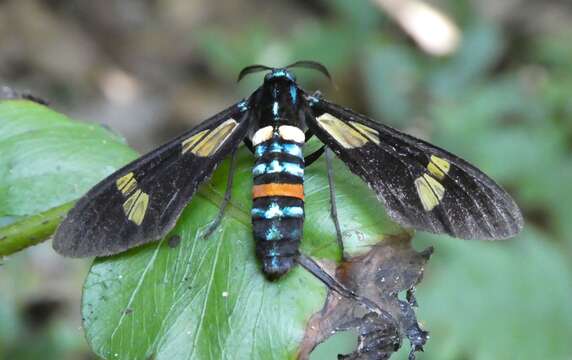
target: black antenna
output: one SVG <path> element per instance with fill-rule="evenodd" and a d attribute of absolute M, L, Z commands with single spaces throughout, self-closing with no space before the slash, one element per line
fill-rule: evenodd
<path fill-rule="evenodd" d="M 304 68 L 318 71 L 319 72 L 328 78 L 331 83 L 333 83 L 332 77 L 326 67 L 322 64 L 318 62 L 309 60 L 300 60 L 302 61 L 297 61 L 283 68 L 285 69 L 296 68 Z M 272 71 L 277 69 L 275 68 L 264 65 L 256 64 L 245 67 L 242 69 L 238 76 L 237 82 L 241 81 L 244 77 L 250 74 L 263 71 Z"/>
<path fill-rule="evenodd" d="M 328 78 L 332 83 L 332 78 L 329 72 L 325 66 L 319 62 L 307 60 L 301 60 L 303 61 L 298 61 L 291 64 L 285 67 L 287 69 L 295 67 L 299 68 L 303 68 L 312 69 L 318 71 Z"/>
<path fill-rule="evenodd" d="M 263 71 L 271 70 L 275 69 L 274 68 L 263 65 L 255 64 L 256 65 L 251 65 L 246 67 L 242 69 L 238 76 L 237 82 L 240 82 L 242 78 L 250 74 Z"/>

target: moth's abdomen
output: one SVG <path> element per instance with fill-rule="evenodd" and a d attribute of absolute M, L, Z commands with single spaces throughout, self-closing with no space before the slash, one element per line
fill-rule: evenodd
<path fill-rule="evenodd" d="M 303 188 L 304 172 L 304 161 L 302 151 L 302 146 L 304 142 L 304 133 L 297 127 L 284 125 L 279 127 L 268 126 L 257 131 L 253 138 L 256 160 L 253 170 L 253 196 L 252 219 L 254 235 L 256 242 L 256 252 L 263 265 L 263 271 L 269 279 L 275 279 L 286 273 L 294 264 L 302 235 L 304 216 L 304 192 Z"/>

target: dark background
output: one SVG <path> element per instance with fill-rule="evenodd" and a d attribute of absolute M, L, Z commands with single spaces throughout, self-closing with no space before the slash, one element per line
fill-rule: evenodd
<path fill-rule="evenodd" d="M 423 359 L 572 359 L 572 184 L 572 5 L 571 1 L 495 0 L 470 0 L 430 1 L 431 9 L 443 18 L 436 24 L 424 27 L 428 14 L 406 22 L 420 5 L 412 1 L 397 2 L 414 6 L 397 13 L 388 0 L 237 1 L 176 0 L 150 1 L 120 0 L 97 1 L 33 0 L 0 1 L 0 84 L 28 91 L 49 100 L 54 108 L 74 118 L 105 124 L 124 137 L 137 151 L 147 151 L 250 93 L 261 80 L 255 75 L 236 85 L 238 70 L 255 62 L 277 67 L 303 58 L 323 62 L 334 76 L 335 88 L 314 73 L 303 70 L 297 72 L 301 85 L 308 90 L 320 89 L 330 99 L 444 147 L 476 164 L 511 191 L 526 216 L 526 229 L 516 239 L 503 242 L 469 242 L 417 233 L 415 247 L 433 245 L 437 248 L 418 293 L 420 318 L 432 336 Z M 90 261 L 63 260 L 46 243 L 0 261 L 0 359 L 92 359 L 84 339 L 79 318 L 80 289 Z M 322 358 L 332 358 L 326 351 L 341 351 L 352 339 L 340 338 L 323 351 Z M 422 46 L 424 37 L 433 41 L 441 51 Z M 447 41 L 439 24 L 459 42 Z"/>

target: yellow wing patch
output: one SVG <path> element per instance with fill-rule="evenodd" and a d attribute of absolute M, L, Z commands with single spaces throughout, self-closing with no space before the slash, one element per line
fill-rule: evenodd
<path fill-rule="evenodd" d="M 123 210 L 128 219 L 138 225 L 141 225 L 145 215 L 148 206 L 149 200 L 148 194 L 137 188 L 137 181 L 134 176 L 133 172 L 130 172 L 116 180 L 116 187 L 127 198 L 123 204 Z"/>
<path fill-rule="evenodd" d="M 129 172 L 129 173 L 121 177 L 116 181 L 116 185 L 118 189 L 119 190 L 125 195 L 129 194 L 130 193 L 135 190 L 137 186 L 137 182 L 132 172 Z"/>
<path fill-rule="evenodd" d="M 129 220 L 140 226 L 144 218 L 149 201 L 149 195 L 139 189 L 130 195 L 124 203 L 123 206 L 124 211 Z"/>
<path fill-rule="evenodd" d="M 368 138 L 367 138 L 358 131 L 335 117 L 328 113 L 324 113 L 316 119 L 319 125 L 325 130 L 341 145 L 345 148 L 349 149 L 361 147 L 369 142 Z"/>
<path fill-rule="evenodd" d="M 450 163 L 446 160 L 441 158 L 434 155 L 431 155 L 430 161 L 428 165 L 427 166 L 428 171 L 437 178 L 442 180 L 449 171 L 450 167 Z"/>
<path fill-rule="evenodd" d="M 193 147 L 198 141 L 202 139 L 205 134 L 210 130 L 206 129 L 205 129 L 190 137 L 182 142 L 182 153 L 184 154 L 193 148 Z"/>
<path fill-rule="evenodd" d="M 379 133 L 378 131 L 363 124 L 352 121 L 350 121 L 350 124 L 360 131 L 359 132 L 365 136 L 371 141 L 378 145 L 380 144 Z"/>
<path fill-rule="evenodd" d="M 182 153 L 190 152 L 200 157 L 208 157 L 215 153 L 222 145 L 231 133 L 234 131 L 238 124 L 233 118 L 227 120 L 212 130 L 206 129 L 190 137 L 182 142 Z"/>
<path fill-rule="evenodd" d="M 445 191 L 444 186 L 428 174 L 423 174 L 421 177 L 417 178 L 414 182 L 417 192 L 422 204 L 425 211 L 429 211 L 439 204 L 443 198 Z"/>

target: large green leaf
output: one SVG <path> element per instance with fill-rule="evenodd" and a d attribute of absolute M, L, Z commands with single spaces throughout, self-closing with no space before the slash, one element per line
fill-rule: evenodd
<path fill-rule="evenodd" d="M 323 307 L 326 294 L 326 288 L 306 271 L 298 266 L 285 277 L 273 283 L 265 279 L 255 258 L 250 222 L 251 155 L 246 151 L 241 151 L 231 205 L 220 228 L 207 240 L 200 235 L 217 213 L 226 181 L 227 165 L 219 169 L 209 184 L 204 186 L 183 214 L 170 236 L 180 236 L 180 242 L 176 247 L 171 237 L 115 257 L 97 260 L 91 270 L 85 285 L 82 311 L 88 340 L 97 354 L 105 358 L 138 359 L 274 359 L 292 358 L 296 356 L 307 323 L 312 315 Z M 352 253 L 362 253 L 386 234 L 398 234 L 403 231 L 386 219 L 383 208 L 372 193 L 340 164 L 336 163 L 337 200 L 342 229 L 347 239 L 348 250 Z M 329 199 L 324 161 L 319 161 L 307 170 L 305 186 L 307 215 L 302 250 L 306 254 L 322 258 L 337 259 L 339 255 L 329 211 Z"/>
<path fill-rule="evenodd" d="M 99 125 L 77 123 L 48 108 L 30 101 L 15 101 L 0 102 L 0 182 L 0 216 L 13 215 L 26 215 L 35 214 L 68 201 L 76 199 L 103 177 L 107 176 L 123 164 L 134 158 L 135 153 L 110 132 Z"/>
<path fill-rule="evenodd" d="M 10 224 L 0 229 L 0 257 L 43 240 L 51 234 L 69 207 L 60 205 L 76 199 L 97 182 L 130 160 L 136 157 L 136 153 L 124 144 L 120 138 L 101 126 L 76 122 L 49 108 L 34 102 L 25 100 L 0 100 L 0 183 L 0 226 Z"/>
<path fill-rule="evenodd" d="M 224 163 L 209 182 L 202 187 L 168 238 L 114 257 L 96 260 L 85 283 L 82 311 L 88 341 L 96 353 L 105 358 L 167 358 L 200 359 L 223 358 L 293 358 L 298 352 L 311 316 L 324 307 L 327 290 L 314 276 L 298 266 L 278 282 L 271 283 L 265 279 L 255 258 L 250 224 L 252 155 L 244 148 L 239 155 L 232 202 L 220 227 L 209 239 L 203 239 L 202 233 L 216 215 L 223 197 L 228 171 L 228 163 Z M 27 236 L 47 236 L 70 206 L 61 204 L 81 196 L 86 189 L 135 156 L 120 140 L 101 127 L 76 123 L 41 105 L 25 101 L 5 101 L 0 104 L 0 146 L 6 155 L 1 159 L 4 172 L 2 214 L 19 216 L 17 221 L 0 230 L 1 239 L 6 245 Z M 409 236 L 387 218 L 382 206 L 371 191 L 339 162 L 335 161 L 338 210 L 348 255 L 361 255 L 387 236 Z M 340 260 L 341 254 L 337 244 L 332 220 L 324 159 L 307 170 L 305 185 L 307 216 L 302 251 L 306 254 L 321 259 Z"/>

